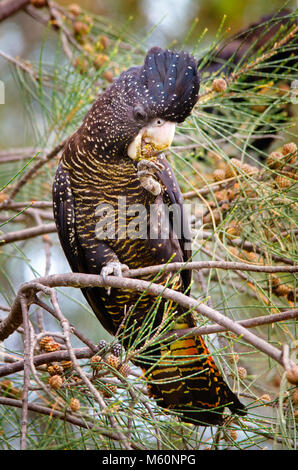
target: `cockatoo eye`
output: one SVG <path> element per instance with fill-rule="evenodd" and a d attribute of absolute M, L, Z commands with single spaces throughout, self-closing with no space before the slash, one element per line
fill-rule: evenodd
<path fill-rule="evenodd" d="M 165 122 L 166 121 L 160 118 L 155 119 L 152 123 L 152 125 L 157 127 L 162 126 Z"/>

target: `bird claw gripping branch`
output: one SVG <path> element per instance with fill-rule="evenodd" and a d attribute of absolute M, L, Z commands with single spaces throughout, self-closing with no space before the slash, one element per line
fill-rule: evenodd
<path fill-rule="evenodd" d="M 122 277 L 122 271 L 128 270 L 129 269 L 127 265 L 116 262 L 110 261 L 107 265 L 102 267 L 101 271 L 100 275 L 101 274 L 105 282 L 106 280 L 106 276 L 113 275 L 117 276 Z"/>
<path fill-rule="evenodd" d="M 103 278 L 104 282 L 106 282 L 106 277 L 110 275 L 119 276 L 117 277 L 122 277 L 122 272 L 128 270 L 128 266 L 119 262 L 111 261 L 112 262 L 108 262 L 108 264 L 102 267 L 100 274 Z M 108 295 L 110 295 L 111 291 L 111 289 L 108 285 L 107 290 Z"/>
<path fill-rule="evenodd" d="M 104 277 L 112 273 L 121 274 L 121 265 L 126 264 L 130 269 L 156 265 L 169 262 L 187 262 L 191 257 L 189 229 L 178 235 L 172 217 L 168 222 L 169 234 L 165 237 L 159 236 L 159 230 L 164 224 L 166 209 L 174 205 L 179 207 L 179 225 L 188 227 L 181 191 L 173 171 L 162 151 L 169 147 L 173 139 L 176 123 L 182 123 L 190 114 L 198 98 L 200 80 L 195 59 L 187 53 L 165 50 L 155 47 L 148 51 L 143 65 L 133 67 L 123 72 L 117 80 L 99 96 L 85 117 L 80 127 L 67 142 L 56 175 L 53 187 L 54 215 L 61 244 L 73 271 L 94 274 L 102 273 Z M 197 326 L 192 313 L 180 306 L 146 293 L 112 288 L 109 293 L 104 287 L 86 287 L 81 290 L 105 329 L 114 336 L 123 322 L 127 311 L 131 312 L 125 321 L 126 330 L 122 346 L 129 348 L 136 343 L 134 363 L 143 369 L 151 394 L 161 407 L 180 416 L 183 421 L 206 425 L 223 423 L 223 411 L 226 406 L 234 413 L 245 414 L 243 406 L 224 380 L 201 337 L 196 335 L 167 342 L 155 337 L 164 332 L 165 319 L 172 331 Z M 171 288 L 189 294 L 192 272 L 184 269 L 173 277 Z M 136 232 L 133 237 L 127 235 L 134 219 L 129 210 L 137 205 L 144 208 L 142 220 L 145 231 L 141 236 Z M 149 212 L 153 205 L 157 216 L 157 223 L 152 223 Z M 160 273 L 159 282 L 165 286 L 168 282 L 167 273 Z M 105 209 L 108 215 L 103 226 L 98 222 Z M 155 277 L 147 275 L 141 278 L 151 282 Z M 151 237 L 153 224 L 156 235 Z M 154 180 L 156 171 L 159 181 Z"/>

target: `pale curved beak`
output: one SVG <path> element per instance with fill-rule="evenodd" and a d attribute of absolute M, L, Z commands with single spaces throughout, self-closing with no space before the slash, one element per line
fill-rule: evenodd
<path fill-rule="evenodd" d="M 127 153 L 130 158 L 134 160 L 138 160 L 143 158 L 142 153 L 143 148 L 147 146 L 152 150 L 152 154 L 157 153 L 166 149 L 169 148 L 173 140 L 175 132 L 175 123 L 167 121 L 162 125 L 158 126 L 154 125 L 149 125 L 144 127 L 140 130 L 138 134 L 128 147 Z"/>

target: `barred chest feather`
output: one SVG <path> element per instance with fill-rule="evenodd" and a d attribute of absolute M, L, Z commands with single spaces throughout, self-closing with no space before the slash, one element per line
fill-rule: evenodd
<path fill-rule="evenodd" d="M 150 209 L 155 202 L 155 196 L 147 192 L 141 185 L 134 163 L 127 156 L 113 161 L 101 160 L 96 161 L 89 159 L 81 160 L 74 158 L 62 162 L 63 167 L 68 171 L 74 200 L 76 225 L 76 232 L 82 246 L 92 247 L 98 238 L 94 236 L 99 231 L 98 227 L 105 208 L 110 209 L 110 218 L 105 212 L 105 231 L 107 238 L 100 233 L 100 238 L 109 244 L 118 254 L 123 263 L 143 266 L 157 263 L 154 252 L 147 245 L 147 235 L 150 230 Z M 128 232 L 129 226 L 135 230 L 138 222 L 142 222 L 136 230 L 145 230 L 146 234 L 142 233 L 138 236 L 131 236 Z M 135 256 L 142 251 L 142 257 Z M 73 151 L 72 156 L 77 155 Z M 80 171 L 77 170 L 80 165 Z"/>

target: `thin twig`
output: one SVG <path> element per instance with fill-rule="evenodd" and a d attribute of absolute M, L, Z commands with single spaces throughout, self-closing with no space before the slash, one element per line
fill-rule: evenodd
<path fill-rule="evenodd" d="M 61 311 L 57 299 L 56 293 L 53 289 L 51 292 L 51 298 L 53 306 L 59 319 L 63 329 L 65 340 L 66 345 L 72 361 L 77 373 L 83 381 L 92 394 L 99 405 L 102 412 L 106 410 L 107 406 L 104 401 L 101 395 L 94 386 L 84 373 L 73 351 L 70 339 L 71 327 L 68 321 L 64 316 Z M 119 427 L 117 422 L 114 417 L 108 414 L 108 419 L 112 428 L 114 428 L 124 446 L 125 450 L 131 450 L 131 446 L 127 441 L 126 436 L 124 435 Z"/>
<path fill-rule="evenodd" d="M 27 408 L 31 411 L 49 416 L 50 417 L 54 417 L 70 423 L 77 426 L 87 429 L 91 429 L 98 433 L 117 441 L 119 440 L 119 436 L 114 432 L 108 428 L 99 426 L 97 423 L 91 423 L 87 420 L 91 418 L 86 416 L 82 419 L 81 419 L 67 411 L 62 412 L 57 410 L 34 403 L 29 403 Z M 22 404 L 20 400 L 4 397 L 0 397 L 0 404 L 7 406 L 11 406 L 21 408 Z M 143 446 L 135 443 L 134 441 L 130 441 L 131 447 L 136 450 L 144 450 Z"/>
<path fill-rule="evenodd" d="M 0 150 L 0 164 L 10 163 L 16 161 L 27 159 L 28 159 L 34 154 L 37 152 L 37 149 L 33 147 L 25 147 L 23 148 L 14 148 L 2 150 Z"/>
<path fill-rule="evenodd" d="M 228 81 L 229 84 L 238 79 L 242 75 L 253 69 L 255 70 L 259 64 L 265 62 L 278 52 L 278 50 L 284 46 L 285 44 L 293 39 L 298 31 L 298 27 L 296 24 L 289 33 L 271 47 L 269 51 L 256 58 L 254 61 L 247 63 L 237 71 L 232 73 L 229 78 Z"/>
<path fill-rule="evenodd" d="M 266 273 L 279 273 L 283 272 L 290 273 L 298 273 L 298 266 L 282 266 L 260 265 L 237 262 L 217 261 L 200 261 L 196 262 L 178 262 L 166 264 L 162 264 L 143 268 L 131 269 L 125 273 L 125 277 L 133 277 L 146 276 L 149 274 L 155 275 L 160 272 L 165 273 L 176 272 L 182 270 L 197 269 L 195 270 L 206 269 L 216 269 L 231 270 L 248 271 Z"/>
<path fill-rule="evenodd" d="M 36 172 L 46 163 L 59 154 L 59 153 L 64 147 L 66 143 L 67 139 L 65 139 L 58 144 L 48 153 L 44 156 L 39 158 L 37 162 L 23 175 L 13 188 L 10 194 L 10 200 L 13 200 L 15 197 L 19 192 L 23 186 L 27 183 L 29 179 L 33 177 Z"/>
<path fill-rule="evenodd" d="M 26 5 L 30 3 L 30 0 L 6 0 L 1 3 L 0 8 L 0 22 L 6 19 L 14 14 L 26 6 Z"/>
<path fill-rule="evenodd" d="M 22 407 L 21 424 L 20 447 L 21 451 L 26 449 L 26 441 L 28 418 L 28 394 L 30 382 L 30 335 L 28 313 L 27 299 L 23 296 L 20 296 L 20 301 L 23 319 L 24 331 L 24 381 L 22 395 Z"/>
<path fill-rule="evenodd" d="M 283 312 L 271 315 L 266 315 L 249 319 L 244 320 L 240 320 L 237 323 L 246 328 L 254 328 L 259 326 L 266 325 L 293 319 L 298 318 L 298 309 L 294 309 L 290 310 L 287 310 Z M 196 335 L 203 335 L 208 334 L 221 333 L 229 330 L 218 325 L 210 325 L 206 326 L 186 329 L 176 330 L 174 334 L 175 337 L 186 337 Z M 165 337 L 173 336 L 173 332 L 170 332 L 165 335 Z"/>
<path fill-rule="evenodd" d="M 70 325 L 73 333 L 78 338 L 85 344 L 87 345 L 90 350 L 94 353 L 98 352 L 98 347 L 93 343 L 84 335 L 72 325 Z M 44 302 L 39 298 L 36 298 L 35 302 L 34 303 L 47 311 L 57 319 L 59 320 L 59 318 L 57 315 L 56 311 L 50 307 Z"/>
<path fill-rule="evenodd" d="M 49 353 L 43 353 L 38 355 L 34 357 L 33 361 L 34 363 L 34 367 L 38 367 L 44 364 L 48 364 L 54 362 L 59 362 L 71 359 L 69 352 L 65 349 Z M 24 366 L 24 360 L 20 359 L 0 367 L 0 378 L 5 376 L 14 374 L 23 370 Z M 73 348 L 73 353 L 76 355 L 77 359 L 89 359 L 94 355 L 94 351 L 88 348 L 84 347 L 85 348 Z M 99 348 L 96 349 L 99 351 Z"/>
<path fill-rule="evenodd" d="M 38 201 L 32 200 L 30 201 L 25 201 L 19 202 L 7 201 L 5 205 L 6 206 L 1 205 L 0 210 L 18 210 L 23 208 L 30 207 L 38 209 L 50 208 L 54 207 L 52 201 Z"/>
<path fill-rule="evenodd" d="M 24 229 L 17 231 L 7 233 L 0 236 L 0 244 L 1 246 L 6 244 L 24 240 L 45 234 L 52 233 L 56 232 L 56 226 L 54 222 L 49 224 L 43 224 L 30 228 Z"/>
<path fill-rule="evenodd" d="M 1 55 L 4 59 L 13 64 L 22 70 L 27 73 L 35 80 L 39 79 L 38 78 L 37 74 L 35 73 L 31 67 L 4 52 L 0 50 L 0 57 Z"/>

